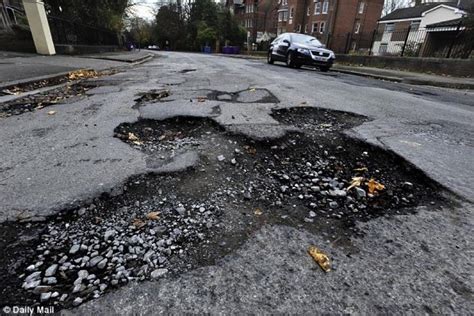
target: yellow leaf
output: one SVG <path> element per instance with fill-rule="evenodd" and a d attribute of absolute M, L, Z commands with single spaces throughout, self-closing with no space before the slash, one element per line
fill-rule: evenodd
<path fill-rule="evenodd" d="M 56 113 L 56 111 L 52 110 L 46 113 L 49 115 L 55 115 Z"/>
<path fill-rule="evenodd" d="M 131 141 L 139 141 L 139 139 L 134 133 L 130 132 L 128 134 L 128 139 Z"/>
<path fill-rule="evenodd" d="M 315 246 L 311 246 L 307 249 L 309 254 L 313 259 L 319 265 L 323 271 L 327 272 L 331 271 L 331 265 L 328 256 Z"/>
<path fill-rule="evenodd" d="M 263 212 L 260 208 L 256 208 L 254 212 L 255 215 L 259 216 L 263 214 Z"/>
<path fill-rule="evenodd" d="M 347 189 L 348 192 L 351 188 L 355 187 L 357 187 L 361 186 L 362 182 L 365 179 L 362 177 L 353 177 L 351 183 L 351 184 Z"/>
<path fill-rule="evenodd" d="M 377 193 L 377 191 L 380 191 L 385 189 L 385 186 L 382 184 L 378 182 L 372 178 L 365 184 L 368 186 L 368 192 L 371 194 Z"/>
<path fill-rule="evenodd" d="M 146 218 L 149 220 L 158 220 L 159 218 L 159 216 L 160 212 L 156 211 L 154 212 L 148 212 L 150 213 L 146 214 Z"/>
<path fill-rule="evenodd" d="M 251 92 L 255 92 L 257 90 L 255 88 L 251 88 L 249 89 Z"/>
<path fill-rule="evenodd" d="M 368 171 L 368 168 L 367 167 L 363 167 L 361 168 L 357 168 L 353 170 L 359 172 Z"/>

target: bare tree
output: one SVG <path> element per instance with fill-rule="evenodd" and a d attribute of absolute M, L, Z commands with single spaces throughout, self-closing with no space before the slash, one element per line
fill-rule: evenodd
<path fill-rule="evenodd" d="M 383 7 L 382 15 L 384 16 L 400 8 L 403 8 L 408 6 L 408 1 L 406 0 L 385 0 L 384 9 Z"/>

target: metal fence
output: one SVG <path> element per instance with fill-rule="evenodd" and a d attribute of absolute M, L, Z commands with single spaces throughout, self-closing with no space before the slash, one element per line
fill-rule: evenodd
<path fill-rule="evenodd" d="M 89 45 L 112 46 L 120 46 L 120 42 L 118 34 L 112 31 L 78 23 L 74 22 L 58 17 L 48 16 L 48 20 L 50 27 L 53 40 L 55 44 L 80 45 Z"/>
<path fill-rule="evenodd" d="M 431 57 L 444 58 L 469 58 L 472 52 L 473 46 L 472 30 L 465 28 L 461 22 L 456 25 L 422 28 L 412 28 L 377 31 L 374 32 L 371 48 L 368 54 L 379 56 Z"/>

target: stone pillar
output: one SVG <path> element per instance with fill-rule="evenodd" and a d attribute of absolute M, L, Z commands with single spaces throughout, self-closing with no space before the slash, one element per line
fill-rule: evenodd
<path fill-rule="evenodd" d="M 50 30 L 43 2 L 39 0 L 23 0 L 23 3 L 26 14 L 36 49 L 38 54 L 47 55 L 52 55 L 56 54 L 55 49 Z"/>

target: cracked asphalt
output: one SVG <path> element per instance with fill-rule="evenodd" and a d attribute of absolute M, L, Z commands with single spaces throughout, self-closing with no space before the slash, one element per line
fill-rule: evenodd
<path fill-rule="evenodd" d="M 306 106 L 350 112 L 368 117 L 364 123 L 345 132 L 352 137 L 395 152 L 420 169 L 435 181 L 456 194 L 453 198 L 457 203 L 437 211 L 425 205 L 414 214 L 378 218 L 358 225 L 365 235 L 351 239 L 355 252 L 350 253 L 313 232 L 282 225 L 265 226 L 247 239 L 242 247 L 212 265 L 156 281 L 129 285 L 65 313 L 89 314 L 96 313 L 138 314 L 142 315 L 161 312 L 230 313 L 399 313 L 469 314 L 473 309 L 473 209 L 474 193 L 473 146 L 474 92 L 410 86 L 331 72 L 323 73 L 307 69 L 296 70 L 257 61 L 187 53 L 160 53 L 152 61 L 106 77 L 94 79 L 100 86 L 89 91 L 87 96 L 25 114 L 0 119 L 0 221 L 40 221 L 63 210 L 79 206 L 105 192 L 121 193 L 118 189 L 131 176 L 151 172 L 175 172 L 196 164 L 197 156 L 191 152 L 179 155 L 164 164 L 154 164 L 146 155 L 114 137 L 114 130 L 119 124 L 145 119 L 162 120 L 178 116 L 209 117 L 227 130 L 258 140 L 279 138 L 296 128 L 278 122 L 270 115 L 274 109 Z M 305 253 L 309 244 L 321 245 L 336 265 L 333 272 L 325 275 Z M 159 102 L 145 102 L 136 107 L 135 99 L 153 89 L 170 91 L 170 95 Z M 242 93 L 236 100 L 231 94 L 255 89 L 255 93 Z M 53 109 L 56 115 L 47 115 Z M 205 96 L 205 102 L 198 101 Z"/>

